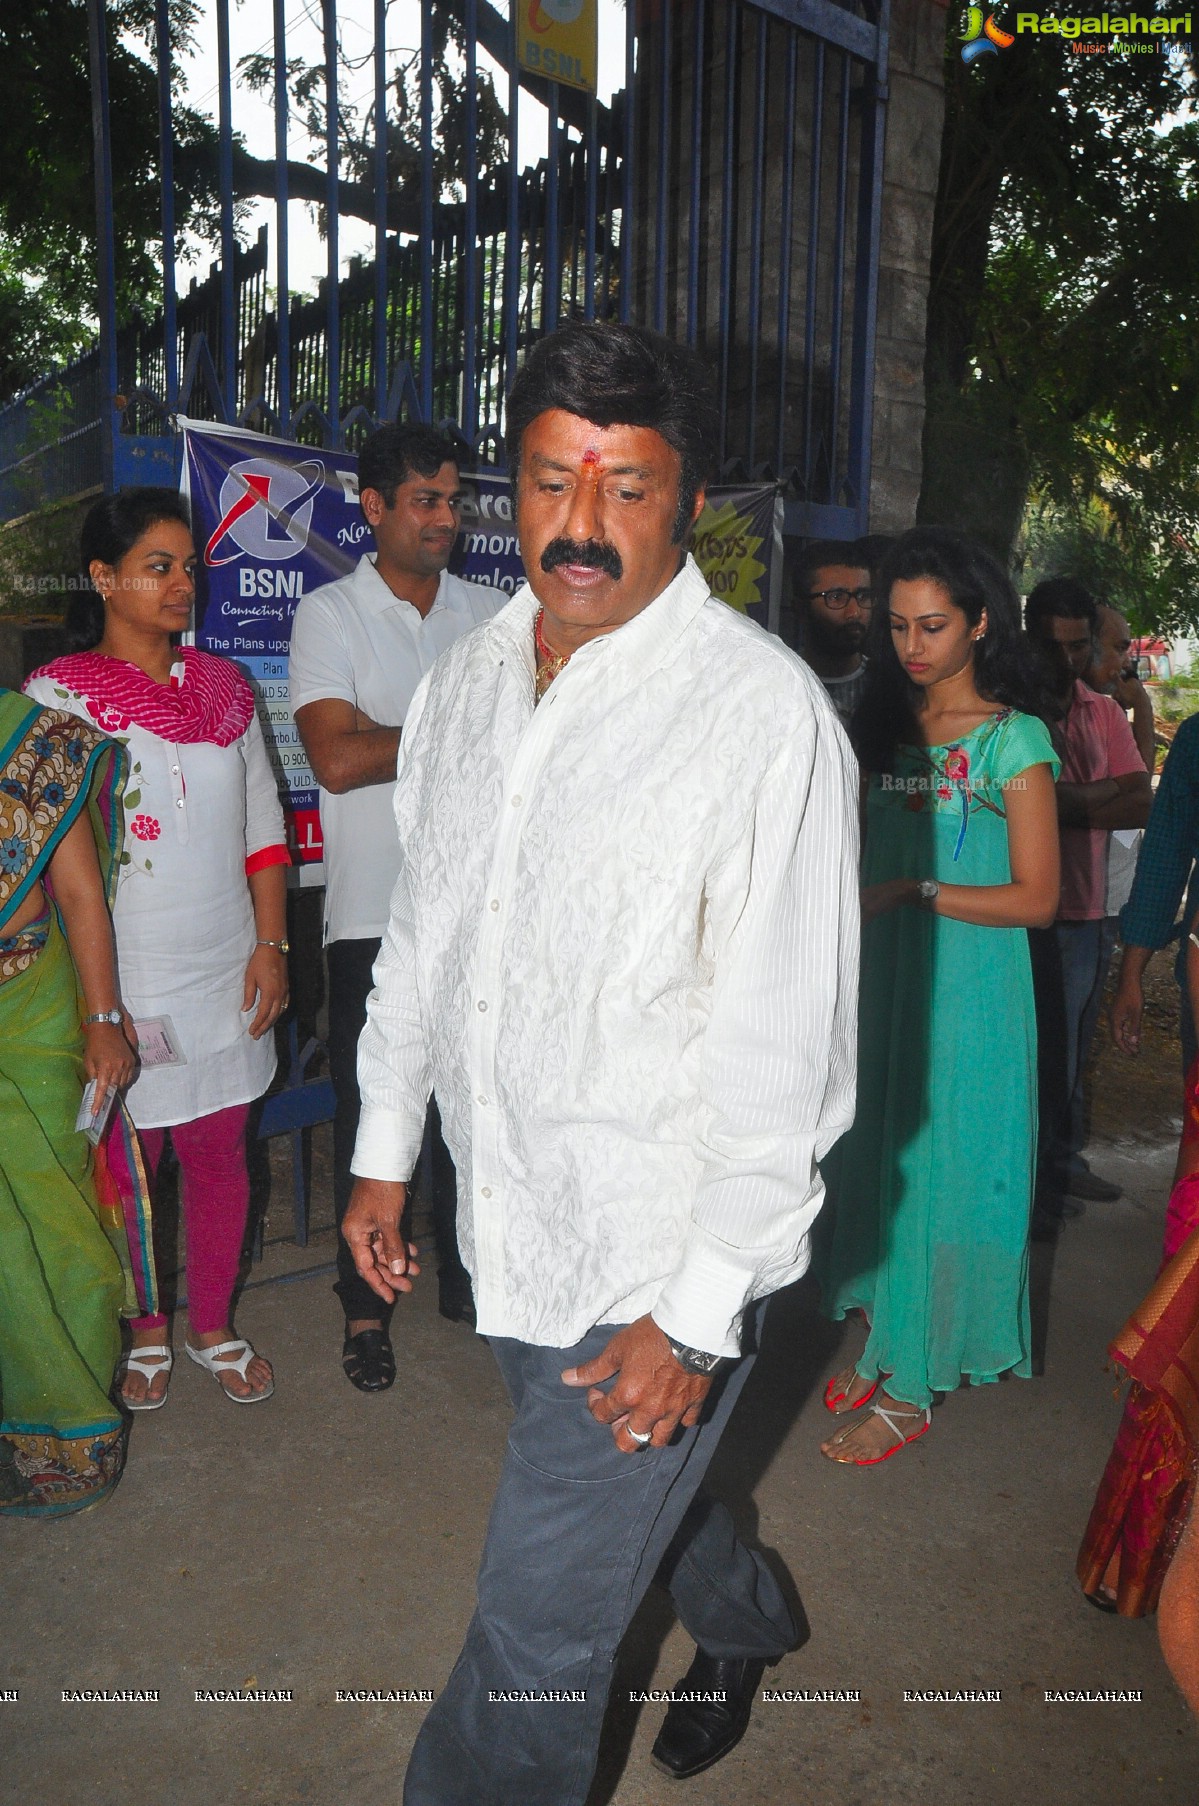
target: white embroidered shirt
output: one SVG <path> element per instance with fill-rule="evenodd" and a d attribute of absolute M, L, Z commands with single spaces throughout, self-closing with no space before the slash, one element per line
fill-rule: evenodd
<path fill-rule="evenodd" d="M 418 1157 L 431 1082 L 459 1177 L 458 1239 L 474 1282 L 479 1332 L 568 1347 L 599 1322 L 625 1323 L 649 1311 L 670 1336 L 711 1352 L 735 1354 L 744 1306 L 794 1280 L 808 1265 L 808 1232 L 824 1194 L 816 1164 L 853 1117 L 858 920 L 856 767 L 826 694 L 798 657 L 711 595 L 690 558 L 677 578 L 632 622 L 581 647 L 535 709 L 532 590 L 446 651 L 420 686 L 406 719 L 394 805 L 403 857 L 358 1057 L 363 1109 L 352 1168 L 359 1175 L 406 1181 Z"/>

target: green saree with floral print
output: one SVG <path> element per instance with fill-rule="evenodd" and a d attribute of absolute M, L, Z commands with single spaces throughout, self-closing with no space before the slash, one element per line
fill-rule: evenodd
<path fill-rule="evenodd" d="M 59 1516 L 95 1502 L 117 1484 L 124 1455 L 124 1423 L 109 1393 L 120 1346 L 119 1317 L 127 1287 L 116 1245 L 125 1231 L 102 1225 L 88 1140 L 74 1127 L 83 1083 L 81 1012 L 76 976 L 63 930 L 52 905 L 14 932 L 65 834 L 86 809 L 111 895 L 120 843 L 125 757 L 123 750 L 69 716 L 40 708 L 12 692 L 0 690 L 0 1514 Z"/>

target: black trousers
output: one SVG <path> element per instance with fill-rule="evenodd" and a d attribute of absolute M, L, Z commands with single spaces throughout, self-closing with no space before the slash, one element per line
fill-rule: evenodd
<path fill-rule="evenodd" d="M 366 1001 L 373 987 L 372 970 L 381 945 L 380 939 L 348 939 L 330 943 L 326 950 L 329 990 L 328 1050 L 331 1080 L 336 1100 L 333 1134 L 334 1152 L 334 1209 L 339 1232 L 354 1184 L 351 1163 L 361 1110 L 357 1076 L 357 1045 L 366 1017 Z M 429 1187 L 440 1280 L 469 1283 L 458 1252 L 456 1233 L 456 1173 L 443 1139 L 436 1105 L 431 1099 L 422 1157 L 415 1176 Z M 390 1319 L 390 1310 L 358 1274 L 348 1246 L 339 1233 L 337 1250 L 338 1280 L 334 1287 L 348 1319 Z"/>

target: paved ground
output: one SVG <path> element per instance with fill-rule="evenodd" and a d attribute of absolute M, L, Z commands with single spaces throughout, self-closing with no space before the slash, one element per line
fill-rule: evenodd
<path fill-rule="evenodd" d="M 110 1504 L 62 1524 L 0 1523 L 0 1687 L 19 1690 L 18 1702 L 0 1704 L 0 1801 L 81 1806 L 382 1805 L 396 1801 L 421 1706 L 336 1703 L 336 1688 L 437 1688 L 445 1679 L 471 1608 L 473 1573 L 508 1416 L 486 1346 L 438 1317 L 430 1284 L 406 1302 L 397 1338 L 403 1385 L 377 1399 L 351 1391 L 338 1367 L 339 1324 L 326 1273 L 247 1290 L 238 1321 L 277 1364 L 278 1393 L 267 1406 L 236 1410 L 198 1368 L 181 1361 L 164 1411 L 135 1420 L 127 1474 Z M 918 1801 L 939 1806 L 1190 1806 L 1199 1796 L 1199 1738 L 1160 1660 L 1153 1624 L 1111 1620 L 1084 1605 L 1072 1576 L 1075 1551 L 1119 1413 L 1103 1348 L 1154 1272 L 1170 1152 L 1102 1147 L 1095 1161 L 1124 1181 L 1136 1202 L 1090 1209 L 1053 1250 L 1038 1251 L 1037 1298 L 1044 1376 L 948 1398 L 924 1441 L 874 1471 L 842 1470 L 820 1459 L 823 1379 L 837 1362 L 841 1335 L 816 1317 L 805 1285 L 778 1302 L 758 1369 L 721 1455 L 718 1479 L 745 1522 L 794 1577 L 811 1628 L 807 1644 L 770 1677 L 779 1687 L 857 1689 L 859 1703 L 760 1705 L 742 1746 L 707 1777 L 671 1785 L 647 1763 L 661 1708 L 629 1706 L 628 1689 L 677 1680 L 690 1651 L 662 1605 L 651 1598 L 626 1649 L 593 1806 L 902 1806 Z M 331 1231 L 320 1229 L 307 1251 L 276 1241 L 254 1279 L 315 1267 L 331 1256 Z M 1140 1688 L 1141 1704 L 1045 1704 L 1046 1688 Z M 290 1704 L 196 1704 L 196 1688 L 290 1688 Z M 62 1688 L 158 1688 L 159 1704 L 63 1703 Z M 904 1689 L 1000 1688 L 996 1704 L 905 1704 Z M 276 1231 L 286 1231 L 290 1192 L 282 1180 Z"/>

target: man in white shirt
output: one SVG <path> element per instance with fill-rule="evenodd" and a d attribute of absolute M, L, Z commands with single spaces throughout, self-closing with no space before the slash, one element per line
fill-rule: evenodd
<path fill-rule="evenodd" d="M 363 1108 L 353 1165 L 359 1177 L 344 1228 L 361 1272 L 385 1301 L 411 1288 L 415 1264 L 399 1229 L 430 1086 L 436 1087 L 460 1181 L 459 1233 L 479 1316 L 516 1408 L 464 1651 L 419 1734 L 406 1777 L 404 1806 L 582 1806 L 591 1781 L 616 1647 L 652 1578 L 662 1579 L 699 1650 L 653 1749 L 657 1765 L 679 1778 L 711 1765 L 743 1735 L 763 1668 L 795 1643 L 795 1623 L 769 1566 L 737 1540 L 728 1510 L 700 1491 L 702 1475 L 752 1364 L 765 1299 L 806 1270 L 810 1226 L 824 1195 L 817 1163 L 853 1117 L 858 901 L 855 765 L 826 696 L 799 658 L 713 597 L 685 547 L 717 436 L 707 379 L 692 354 L 636 327 L 571 324 L 533 347 L 508 399 L 508 452 L 517 480 L 517 524 L 528 583 L 496 619 L 452 649 L 420 688 L 407 721 L 395 801 L 403 859 L 359 1053 Z"/>
<path fill-rule="evenodd" d="M 365 439 L 359 457 L 359 503 L 375 538 L 376 554 L 363 556 L 352 573 L 305 596 L 296 611 L 290 655 L 291 701 L 300 735 L 318 782 L 325 868 L 325 934 L 329 988 L 329 1057 L 337 1103 L 334 1127 L 334 1204 L 339 1226 L 354 1183 L 349 1166 L 358 1123 L 357 1044 L 400 858 L 391 801 L 402 726 L 415 689 L 436 658 L 456 639 L 493 614 L 506 598 L 495 590 L 463 582 L 446 571 L 459 523 L 459 445 L 446 434 L 419 424 L 387 425 Z M 364 1391 L 382 1391 L 394 1381 L 395 1367 L 388 1331 L 389 1312 L 358 1275 L 348 1249 L 339 1237 L 337 1290 L 346 1318 L 343 1364 L 351 1382 Z M 434 1211 L 443 1315 L 474 1320 L 469 1281 L 458 1254 L 454 1228 L 455 1178 L 435 1120 L 431 1124 Z"/>

